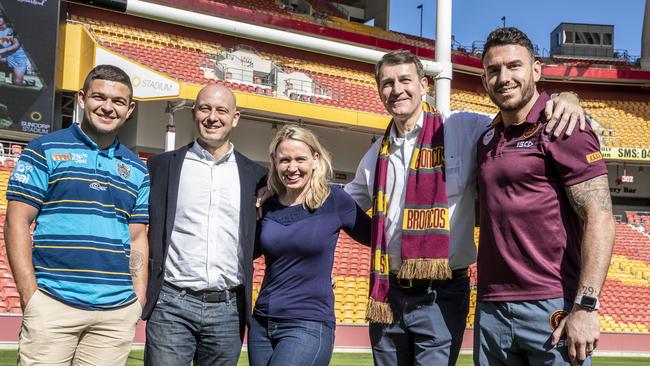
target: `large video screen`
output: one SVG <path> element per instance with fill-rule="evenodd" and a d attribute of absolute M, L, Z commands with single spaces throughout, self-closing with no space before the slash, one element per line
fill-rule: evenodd
<path fill-rule="evenodd" d="M 0 133 L 5 130 L 36 134 L 44 134 L 51 132 L 54 116 L 55 86 L 55 68 L 60 2 L 56 0 L 1 0 L 0 5 Z"/>

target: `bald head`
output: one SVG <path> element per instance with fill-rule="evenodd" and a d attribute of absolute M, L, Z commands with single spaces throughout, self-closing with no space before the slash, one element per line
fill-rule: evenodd
<path fill-rule="evenodd" d="M 230 89 L 225 86 L 221 84 L 209 84 L 202 88 L 199 92 L 195 101 L 195 107 L 201 104 L 204 100 L 208 98 L 212 98 L 216 97 L 223 100 L 224 103 L 228 105 L 229 109 L 234 111 L 236 108 L 236 98 L 234 94 Z"/>
<path fill-rule="evenodd" d="M 228 151 L 229 145 L 229 139 L 232 129 L 237 126 L 240 114 L 236 109 L 236 101 L 235 96 L 230 89 L 220 84 L 210 84 L 202 89 L 198 94 L 192 111 L 197 133 L 197 139 L 201 146 L 211 152 L 217 159 L 222 154 Z"/>

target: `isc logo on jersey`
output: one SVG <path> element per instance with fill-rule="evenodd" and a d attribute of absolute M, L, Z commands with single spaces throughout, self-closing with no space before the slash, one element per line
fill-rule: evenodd
<path fill-rule="evenodd" d="M 529 148 L 533 146 L 533 142 L 529 140 L 525 141 L 519 141 L 516 146 L 518 148 Z"/>
<path fill-rule="evenodd" d="M 97 182 L 93 182 L 91 183 L 90 183 L 89 187 L 94 190 L 103 192 L 107 190 L 108 187 L 101 184 Z"/>

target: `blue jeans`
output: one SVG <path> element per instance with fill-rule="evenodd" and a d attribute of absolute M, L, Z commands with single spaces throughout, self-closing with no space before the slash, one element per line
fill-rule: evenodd
<path fill-rule="evenodd" d="M 193 361 L 195 366 L 209 366 L 216 365 L 233 366 L 237 364 L 241 350 L 244 330 L 243 291 L 223 302 L 215 303 L 207 303 L 164 285 L 146 327 L 145 365 L 154 366 L 183 366 L 190 365 Z"/>
<path fill-rule="evenodd" d="M 323 322 L 300 320 L 288 320 L 270 319 L 259 316 L 254 316 L 249 330 L 248 341 L 248 353 L 250 366 L 292 366 L 327 366 L 331 358 L 334 344 L 334 330 Z"/>
<path fill-rule="evenodd" d="M 416 291 L 402 289 L 391 277 L 389 295 L 389 302 L 393 311 L 394 321 L 392 325 L 371 323 L 369 329 L 375 366 L 434 365 L 455 365 L 463 338 L 469 306 L 469 277 L 460 277 L 446 282 L 440 285 Z"/>
<path fill-rule="evenodd" d="M 566 338 L 561 339 L 557 346 L 553 347 L 550 343 L 553 330 L 550 319 L 560 320 L 555 317 L 563 311 L 570 312 L 573 305 L 573 301 L 559 298 L 545 300 L 508 302 L 478 302 L 475 315 L 474 358 L 475 365 L 498 366 L 537 365 L 570 366 Z M 585 366 L 592 365 L 589 357 L 581 364 Z"/>

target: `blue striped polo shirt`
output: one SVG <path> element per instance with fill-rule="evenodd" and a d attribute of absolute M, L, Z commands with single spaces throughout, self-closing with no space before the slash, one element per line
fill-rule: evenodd
<path fill-rule="evenodd" d="M 55 298 L 72 306 L 89 310 L 99 310 L 122 306 L 135 300 L 129 267 L 130 241 L 129 224 L 148 224 L 149 178 L 146 167 L 136 155 L 121 144 L 118 139 L 108 149 L 100 150 L 99 146 L 82 132 L 78 125 L 74 124 L 70 127 L 32 140 L 24 150 L 10 177 L 7 192 L 7 199 L 24 202 L 39 209 L 33 236 L 33 263 L 38 286 Z"/>

